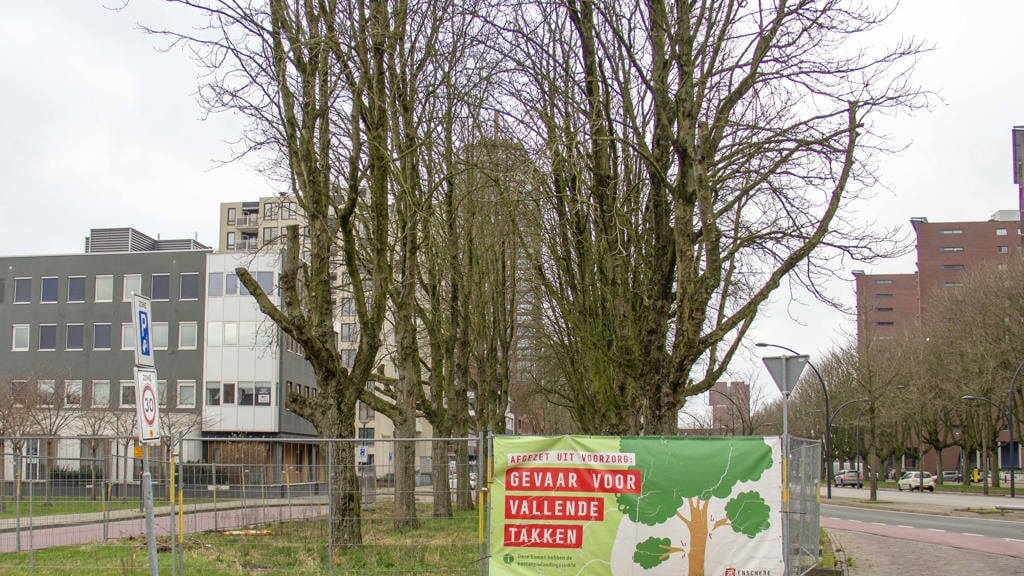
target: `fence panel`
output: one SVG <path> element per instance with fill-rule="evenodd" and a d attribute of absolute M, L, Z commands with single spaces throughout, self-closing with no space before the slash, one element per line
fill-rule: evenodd
<path fill-rule="evenodd" d="M 344 440 L 188 438 L 149 448 L 160 574 L 423 574 L 479 574 L 476 439 Z M 142 463 L 130 438 L 25 438 L 3 438 L 0 489 L 0 574 L 79 574 L 87 565 L 90 574 L 149 574 L 141 486 Z M 339 501 L 356 496 L 360 543 L 342 548 L 328 546 L 339 527 L 353 519 L 329 518 Z M 351 487 L 340 486 L 339 477 L 350 472 L 359 480 Z M 352 460 L 333 466 L 332 454 L 351 453 Z M 403 450 L 409 466 L 399 468 Z"/>
<path fill-rule="evenodd" d="M 789 437 L 789 457 L 787 461 L 787 471 L 789 494 L 789 509 L 785 519 L 788 525 L 789 543 L 787 566 L 791 575 L 802 575 L 816 567 L 819 561 L 820 549 L 819 535 L 820 517 L 819 491 L 821 464 L 821 445 L 820 441 Z"/>

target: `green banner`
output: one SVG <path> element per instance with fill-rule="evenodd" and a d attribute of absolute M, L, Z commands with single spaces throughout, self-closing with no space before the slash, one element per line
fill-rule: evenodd
<path fill-rule="evenodd" d="M 489 533 L 490 545 L 490 575 L 593 575 L 784 576 L 782 521 L 782 474 L 779 438 L 586 437 L 565 436 L 561 437 L 495 437 Z"/>

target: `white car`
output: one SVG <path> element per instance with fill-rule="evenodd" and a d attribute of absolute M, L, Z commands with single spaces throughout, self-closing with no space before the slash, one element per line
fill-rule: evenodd
<path fill-rule="evenodd" d="M 907 490 L 927 490 L 933 493 L 935 486 L 935 478 L 931 473 L 918 471 L 906 471 L 897 482 L 897 486 L 900 491 Z"/>

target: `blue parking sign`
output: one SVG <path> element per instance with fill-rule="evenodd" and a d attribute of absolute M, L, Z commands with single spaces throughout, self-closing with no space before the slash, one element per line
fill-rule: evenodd
<path fill-rule="evenodd" d="M 135 362 L 136 366 L 153 368 L 154 364 L 151 331 L 152 320 L 150 299 L 144 296 L 135 294 L 132 302 L 133 322 L 136 333 L 135 344 Z"/>
<path fill-rule="evenodd" d="M 151 353 L 149 329 L 148 312 L 139 309 L 138 315 L 139 335 L 140 351 L 142 355 L 149 356 Z"/>

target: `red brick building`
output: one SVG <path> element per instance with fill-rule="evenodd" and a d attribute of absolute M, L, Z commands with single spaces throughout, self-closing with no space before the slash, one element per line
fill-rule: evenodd
<path fill-rule="evenodd" d="M 910 219 L 916 235 L 917 272 L 905 274 L 866 274 L 861 271 L 854 271 L 857 303 L 858 339 L 863 343 L 865 338 L 886 339 L 901 335 L 918 322 L 926 314 L 938 291 L 960 285 L 964 272 L 989 264 L 997 264 L 1020 250 L 1019 220 L 1020 212 L 1016 210 L 1000 210 L 987 221 L 963 222 L 929 222 L 926 217 Z"/>

